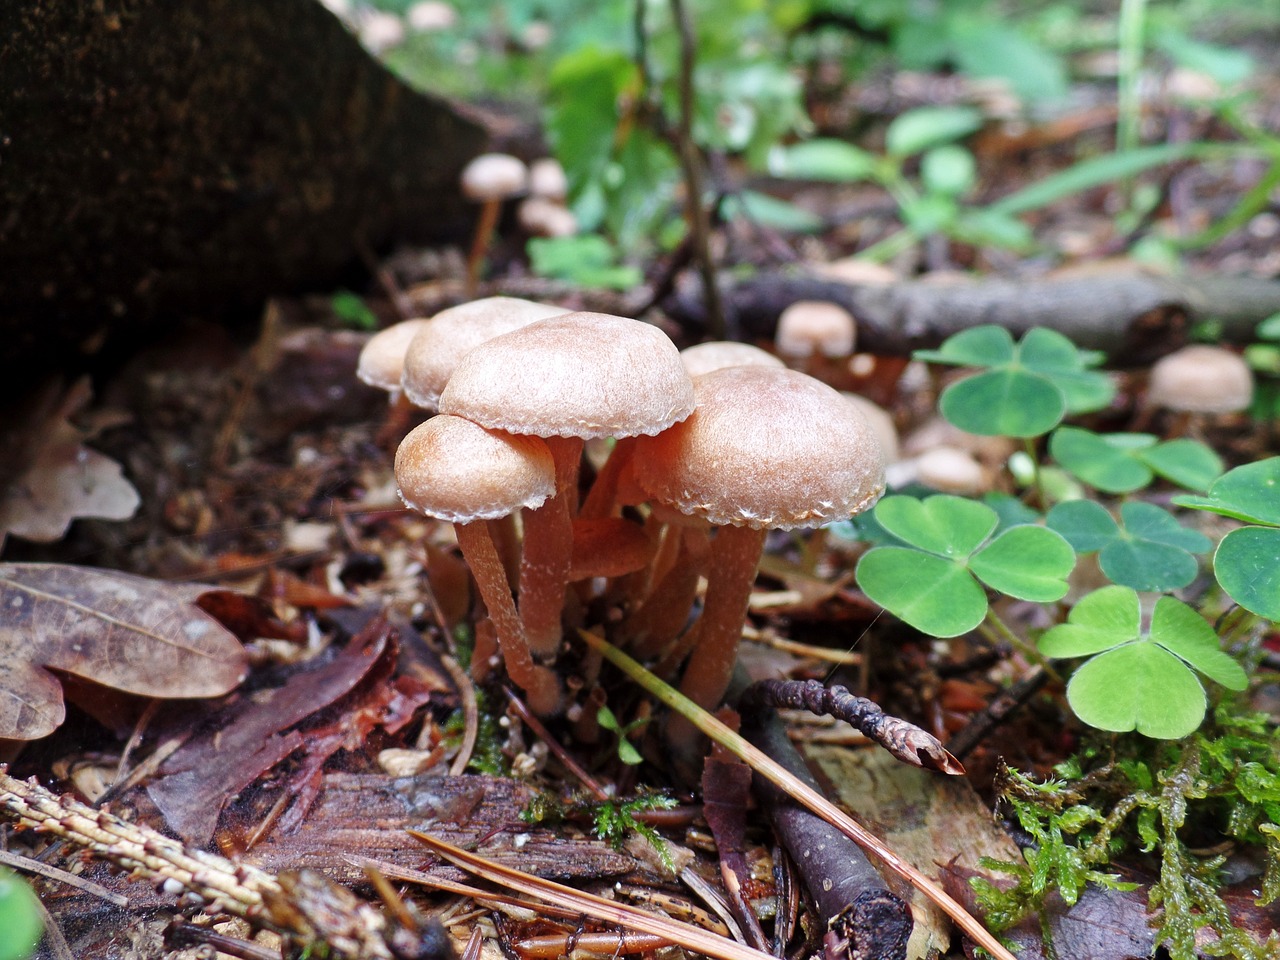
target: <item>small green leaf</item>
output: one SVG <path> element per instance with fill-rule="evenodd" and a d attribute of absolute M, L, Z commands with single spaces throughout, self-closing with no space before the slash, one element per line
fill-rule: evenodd
<path fill-rule="evenodd" d="M 1280 312 L 1277 312 L 1260 322 L 1255 331 L 1255 335 L 1261 339 L 1268 340 L 1280 340 Z"/>
<path fill-rule="evenodd" d="M 999 535 L 970 559 L 969 569 L 981 580 L 996 591 L 1021 599 L 1042 602 L 1051 602 L 1065 597 L 1068 587 L 1066 579 L 1075 564 L 1075 553 L 1066 540 L 1054 531 L 1038 526 L 1026 525 L 1012 527 Z"/>
<path fill-rule="evenodd" d="M 825 221 L 819 216 L 810 211 L 791 203 L 758 191 L 745 190 L 726 199 L 722 209 L 726 218 L 733 219 L 740 216 L 760 226 L 793 233 L 817 233 L 826 227 Z"/>
<path fill-rule="evenodd" d="M 1047 514 L 1046 525 L 1064 536 L 1078 553 L 1098 551 L 1101 570 L 1114 583 L 1146 591 L 1160 591 L 1178 588 L 1191 582 L 1198 570 L 1198 563 L 1192 554 L 1207 551 L 1212 543 L 1198 532 L 1185 528 L 1168 512 L 1152 504 L 1138 501 L 1127 502 L 1120 507 L 1122 523 L 1118 524 L 1102 506 L 1093 501 L 1081 500 L 1058 504 Z"/>
<path fill-rule="evenodd" d="M 33 954 L 43 931 L 43 925 L 37 897 L 29 886 L 15 873 L 0 867 L 0 932 L 0 960 L 23 960 Z"/>
<path fill-rule="evenodd" d="M 1208 622 L 1189 606 L 1171 597 L 1159 598 L 1153 612 L 1150 633 L 1151 639 L 1179 657 L 1192 667 L 1226 688 L 1237 691 L 1244 690 L 1248 684 L 1248 677 L 1238 662 L 1221 649 L 1219 638 Z"/>
<path fill-rule="evenodd" d="M 976 163 L 971 152 L 955 144 L 947 144 L 928 150 L 921 159 L 921 179 L 927 191 L 951 197 L 959 197 L 972 189 L 976 181 Z"/>
<path fill-rule="evenodd" d="M 886 131 L 886 150 L 891 156 L 902 157 L 922 152 L 928 148 L 957 140 L 979 129 L 982 123 L 981 113 L 977 109 L 966 107 L 919 107 L 899 114 L 890 124 Z"/>
<path fill-rule="evenodd" d="M 967 432 L 988 436 L 1033 437 L 1047 432 L 1060 422 L 1066 411 L 1065 399 L 1061 390 L 1045 377 L 1014 368 L 1004 368 L 977 374 L 952 384 L 944 390 L 939 405 L 939 410 L 947 421 Z"/>
<path fill-rule="evenodd" d="M 950 495 L 935 495 L 922 500 L 900 495 L 883 498 L 874 508 L 875 519 L 891 534 L 914 547 L 951 559 L 964 559 L 980 546 L 996 527 L 998 518 L 994 511 L 978 502 Z"/>
<path fill-rule="evenodd" d="M 1068 700 L 1079 719 L 1098 729 L 1117 732 L 1136 731 L 1146 736 L 1159 739 L 1179 739 L 1195 731 L 1204 718 L 1207 702 L 1203 687 L 1189 667 L 1155 643 L 1141 641 L 1127 644 L 1096 656 L 1076 670 L 1067 687 Z"/>
<path fill-rule="evenodd" d="M 905 622 L 931 636 L 948 637 L 961 635 L 975 628 L 985 617 L 988 605 L 985 593 L 961 563 L 915 549 L 896 547 L 876 547 L 864 554 L 856 568 L 857 583 L 869 598 Z"/>
<path fill-rule="evenodd" d="M 1136 451 L 1135 456 L 1153 470 L 1156 474 L 1173 483 L 1190 490 L 1205 491 L 1223 474 L 1224 464 L 1218 454 L 1202 442 L 1181 438 L 1157 444 L 1153 447 Z"/>
<path fill-rule="evenodd" d="M 1091 655 L 1138 638 L 1140 629 L 1140 604 L 1136 592 L 1130 588 L 1121 586 L 1109 586 L 1089 593 L 1074 605 L 1068 616 L 1068 622 L 1051 628 L 1042 635 L 1037 644 L 1040 650 L 1049 657 L 1060 659 Z"/>
<path fill-rule="evenodd" d="M 785 147 L 776 147 L 768 153 L 768 172 L 775 177 L 844 183 L 850 183 L 866 179 L 876 171 L 877 159 L 874 155 L 841 140 L 817 138 Z"/>
<path fill-rule="evenodd" d="M 1106 375 L 1088 368 L 1096 358 L 1093 354 L 1080 351 L 1068 338 L 1053 330 L 1037 327 L 1029 330 L 1020 343 L 1019 359 L 1026 368 L 1049 378 L 1064 393 L 1067 413 L 1083 413 L 1100 409 L 1109 404 L 1115 393 L 1115 385 Z"/>
<path fill-rule="evenodd" d="M 1014 526 L 1040 523 L 1043 519 L 1042 515 L 1011 494 L 994 491 L 983 495 L 982 502 L 996 512 L 998 516 L 997 533 Z"/>
<path fill-rule="evenodd" d="M 1221 586 L 1235 602 L 1254 613 L 1275 621 L 1280 621 L 1280 528 L 1246 527 L 1229 532 L 1219 544 L 1214 556 L 1214 572 Z"/>
<path fill-rule="evenodd" d="M 1153 479 L 1153 470 L 1135 457 L 1132 449 L 1114 442 L 1111 435 L 1102 435 L 1080 428 L 1064 426 L 1053 432 L 1049 444 L 1050 453 L 1056 461 L 1081 480 L 1098 490 L 1109 493 L 1131 492 L 1147 486 Z M 1149 437 L 1149 443 L 1155 443 L 1155 438 L 1148 435 L 1127 435 Z"/>
<path fill-rule="evenodd" d="M 1047 527 L 1061 534 L 1077 553 L 1083 554 L 1100 550 L 1119 536 L 1118 524 L 1107 510 L 1094 500 L 1069 500 L 1055 505 L 1049 512 L 1046 518 Z"/>
<path fill-rule="evenodd" d="M 1242 520 L 1272 526 L 1280 526 L 1280 456 L 1236 467 L 1215 481 L 1210 487 L 1207 497 L 1180 496 L 1173 499 L 1175 504 L 1196 509 L 1201 509 Z"/>
<path fill-rule="evenodd" d="M 996 366 L 1013 362 L 1016 356 L 1015 344 L 1011 334 L 1003 327 L 992 325 L 980 325 L 966 330 L 947 338 L 938 350 L 919 350 L 914 352 L 913 357 L 920 361 L 977 367 Z"/>

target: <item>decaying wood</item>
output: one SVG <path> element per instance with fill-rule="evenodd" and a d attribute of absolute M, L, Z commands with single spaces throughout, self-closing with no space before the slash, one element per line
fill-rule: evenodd
<path fill-rule="evenodd" d="M 635 870 L 637 861 L 598 840 L 565 835 L 564 828 L 531 827 L 519 817 L 533 796 L 532 788 L 518 781 L 477 775 L 391 778 L 382 775 L 326 774 L 322 790 L 306 820 L 291 835 L 274 835 L 245 855 L 245 860 L 265 869 L 314 868 L 340 882 L 356 882 L 364 878 L 360 867 L 347 859 L 352 853 L 406 867 L 422 867 L 422 850 L 405 836 L 405 828 L 425 830 L 453 844 L 476 850 L 487 858 L 541 876 L 565 879 L 619 876 Z M 445 864 L 431 868 L 452 879 L 461 879 L 464 874 Z"/>
<path fill-rule="evenodd" d="M 902 960 L 913 927 L 911 915 L 902 899 L 893 893 L 861 848 L 830 823 L 796 803 L 781 790 L 757 774 L 754 788 L 778 835 L 804 879 L 820 916 L 828 925 L 825 954 L 828 960 Z M 817 783 L 787 736 L 784 726 L 771 710 L 744 713 L 743 735 L 793 774 L 816 788 Z"/>
<path fill-rule="evenodd" d="M 832 797 L 853 809 L 905 858 L 934 879 L 942 874 L 942 865 L 953 861 L 974 870 L 980 857 L 987 856 L 1002 860 L 1020 860 L 1018 849 L 996 823 L 964 777 L 943 777 L 901 764 L 881 751 L 809 746 L 803 752 L 825 783 Z M 950 937 L 946 923 L 937 907 L 917 894 L 910 901 L 917 922 L 907 954 L 913 958 L 947 952 Z M 911 897 L 910 889 L 901 889 L 901 896 Z"/>
<path fill-rule="evenodd" d="M 973 326 L 990 323 L 1004 326 L 1017 334 L 1036 326 L 1051 327 L 1072 339 L 1078 346 L 1107 352 L 1115 362 L 1145 363 L 1185 343 L 1192 322 L 1209 319 L 1219 322 L 1224 340 L 1247 343 L 1258 323 L 1280 310 L 1280 282 L 1246 277 L 1161 277 L 1132 274 L 1017 281 L 995 279 L 947 284 L 911 280 L 887 285 L 851 285 L 798 272 L 768 271 L 743 280 L 721 278 L 722 298 L 731 327 L 743 339 L 771 338 L 780 312 L 800 300 L 826 300 L 843 306 L 858 319 L 858 349 L 873 353 L 902 355 L 919 348 L 935 347 L 946 337 Z M 680 324 L 702 332 L 706 323 L 700 287 L 692 282 L 664 302 L 665 309 Z"/>

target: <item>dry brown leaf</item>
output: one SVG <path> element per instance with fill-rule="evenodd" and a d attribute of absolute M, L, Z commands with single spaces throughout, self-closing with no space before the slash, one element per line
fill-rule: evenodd
<path fill-rule="evenodd" d="M 0 494 L 0 544 L 7 533 L 38 542 L 52 542 L 63 538 L 71 521 L 79 517 L 96 517 L 119 520 L 131 517 L 139 504 L 138 493 L 124 477 L 119 463 L 83 445 L 92 433 L 76 427 L 68 419 L 87 403 L 90 395 L 87 381 L 83 380 L 72 387 L 45 420 L 30 425 L 31 440 L 24 444 L 26 457 L 25 468 Z"/>
<path fill-rule="evenodd" d="M 166 583 L 112 571 L 50 564 L 0 564 L 0 733 L 0 739 L 34 739 L 51 733 L 65 716 L 61 684 L 47 668 L 64 671 L 128 693 L 161 698 L 217 697 L 238 685 L 248 669 L 244 649 L 232 634 L 190 602 L 206 588 Z"/>

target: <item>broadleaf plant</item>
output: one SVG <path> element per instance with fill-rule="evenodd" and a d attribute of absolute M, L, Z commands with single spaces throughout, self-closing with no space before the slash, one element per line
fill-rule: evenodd
<path fill-rule="evenodd" d="M 1249 611 L 1272 620 L 1280 620 L 1280 456 L 1234 468 L 1212 484 L 1206 497 L 1179 496 L 1173 501 L 1182 506 L 1205 510 L 1252 524 L 1230 532 L 1219 542 L 1213 558 L 1214 573 L 1221 586 L 1234 601 Z"/>
<path fill-rule="evenodd" d="M 1230 690 L 1244 690 L 1248 678 L 1239 664 L 1221 649 L 1215 631 L 1196 611 L 1170 596 L 1157 599 L 1148 628 L 1143 628 L 1141 603 L 1137 592 L 1126 586 L 1108 586 L 1087 595 L 1072 608 L 1067 623 L 1051 628 L 1039 640 L 1040 651 L 1052 658 L 1091 657 L 1073 673 L 1067 688 L 1067 698 L 1079 719 L 1099 729 L 1117 732 L 1135 731 L 1156 739 L 1178 739 L 1193 733 L 1204 719 L 1208 701 L 1197 671 Z"/>
<path fill-rule="evenodd" d="M 1049 442 L 1049 452 L 1060 465 L 1089 486 L 1106 493 L 1126 493 L 1146 488 L 1157 475 L 1187 489 L 1204 492 L 1223 471 L 1222 459 L 1210 448 L 1200 442 L 1183 438 L 1161 442 L 1152 434 L 1128 433 L 1099 434 L 1079 427 L 1063 426 L 1053 432 Z"/>
<path fill-rule="evenodd" d="M 1137 501 L 1124 502 L 1119 508 L 1120 522 L 1102 505 L 1093 500 L 1073 500 L 1055 505 L 1046 516 L 1047 526 L 1061 534 L 1079 554 L 1098 552 L 1101 571 L 1114 583 L 1142 591 L 1166 591 L 1189 585 L 1199 571 L 1195 554 L 1207 552 L 1213 543 L 1202 534 L 1181 525 L 1172 514 L 1153 504 Z"/>
<path fill-rule="evenodd" d="M 1064 596 L 1075 557 L 1070 545 L 1060 535 L 1041 526 L 1015 525 L 993 536 L 1000 520 L 995 510 L 981 503 L 949 495 L 937 495 L 921 500 L 905 496 L 888 496 L 875 507 L 875 520 L 903 544 L 874 547 L 862 557 L 855 572 L 860 588 L 874 601 L 905 622 L 935 637 L 957 636 L 977 627 L 987 615 L 988 603 L 983 584 L 1012 597 L 1048 603 Z"/>
<path fill-rule="evenodd" d="M 1080 350 L 1060 333 L 1044 328 L 1033 328 L 1017 343 L 1004 327 L 983 324 L 947 338 L 938 350 L 915 351 L 914 358 L 930 362 L 982 368 L 981 372 L 950 385 L 943 391 L 938 407 L 947 421 L 969 433 L 1027 438 L 1041 435 L 1056 427 L 1067 414 L 1093 411 L 1108 405 L 1114 394 L 1114 385 L 1106 375 L 1091 368 L 1101 362 L 1101 355 Z"/>

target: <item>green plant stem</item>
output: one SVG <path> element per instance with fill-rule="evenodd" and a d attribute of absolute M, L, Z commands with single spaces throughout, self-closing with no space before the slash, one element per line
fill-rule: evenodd
<path fill-rule="evenodd" d="M 694 66 L 696 55 L 696 43 L 690 14 L 683 0 L 671 0 L 671 10 L 679 34 L 680 46 L 679 71 L 679 117 L 676 132 L 678 154 L 685 182 L 686 198 L 686 213 L 695 254 L 701 273 L 709 334 L 715 339 L 725 339 L 727 334 L 725 317 L 717 281 L 714 260 L 710 247 L 710 228 L 708 211 L 703 201 L 703 184 L 701 162 L 693 137 L 692 128 L 694 109 Z"/>
<path fill-rule="evenodd" d="M 1146 0 L 1121 0 L 1118 29 L 1117 151 L 1133 150 L 1139 143 L 1142 109 L 1139 85 L 1143 54 Z M 1121 183 L 1127 207 L 1131 199 L 1133 180 L 1126 177 Z"/>
<path fill-rule="evenodd" d="M 909 228 L 904 228 L 876 242 L 876 243 L 858 252 L 859 258 L 881 263 L 892 259 L 918 242 L 920 238 Z"/>
<path fill-rule="evenodd" d="M 1042 668 L 1050 680 L 1058 684 L 1062 683 L 1061 675 L 1054 669 L 1048 658 L 1032 645 L 1028 643 L 1019 636 L 989 606 L 983 623 L 999 637 L 1019 651 L 1032 663 Z"/>
<path fill-rule="evenodd" d="M 1276 156 L 1257 184 L 1246 192 L 1229 212 L 1202 231 L 1177 242 L 1177 247 L 1185 251 L 1211 246 L 1247 224 L 1253 217 L 1267 208 L 1271 201 L 1271 195 L 1280 183 L 1280 156 Z"/>
<path fill-rule="evenodd" d="M 1031 464 L 1033 481 L 1032 486 L 1035 492 L 1038 508 L 1045 513 L 1049 508 L 1048 500 L 1043 483 L 1042 474 L 1033 438 L 1023 438 L 1024 450 Z"/>
<path fill-rule="evenodd" d="M 961 905 L 932 880 L 908 863 L 882 841 L 859 824 L 815 790 L 797 779 L 778 763 L 626 655 L 599 637 L 586 631 L 578 631 L 581 639 L 661 702 L 684 717 L 705 734 L 816 814 L 827 820 L 922 892 L 950 917 L 976 943 L 998 960 L 1015 960 L 1014 956 Z"/>

